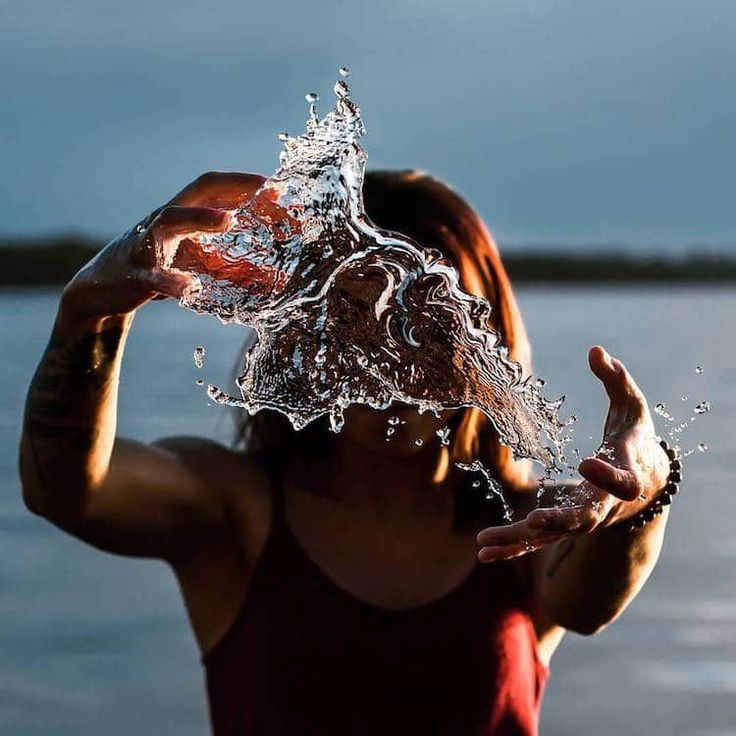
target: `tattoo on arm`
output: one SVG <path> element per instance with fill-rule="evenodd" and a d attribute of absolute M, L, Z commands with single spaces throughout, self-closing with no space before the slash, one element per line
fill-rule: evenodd
<path fill-rule="evenodd" d="M 83 454 L 92 449 L 97 433 L 95 408 L 110 380 L 115 374 L 115 362 L 122 344 L 123 328 L 117 321 L 102 327 L 99 331 L 86 334 L 72 344 L 62 342 L 55 329 L 29 388 L 25 411 L 25 431 L 35 471 L 39 480 L 44 481 L 49 469 L 43 470 L 46 465 L 42 460 L 43 455 L 48 460 L 70 453 Z"/>

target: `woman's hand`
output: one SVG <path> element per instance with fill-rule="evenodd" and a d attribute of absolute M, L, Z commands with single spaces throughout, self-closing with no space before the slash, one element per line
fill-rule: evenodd
<path fill-rule="evenodd" d="M 655 438 L 655 430 L 646 399 L 622 363 L 608 354 L 602 347 L 593 347 L 589 354 L 590 368 L 603 384 L 610 400 L 610 406 L 605 425 L 603 445 L 596 457 L 583 460 L 578 469 L 584 480 L 572 489 L 558 491 L 556 507 L 535 509 L 524 519 L 508 526 L 487 528 L 478 534 L 477 540 L 481 548 L 478 555 L 480 561 L 487 562 L 520 556 L 569 536 L 591 532 L 631 517 L 646 507 L 665 486 L 669 470 L 669 460 Z"/>
<path fill-rule="evenodd" d="M 226 232 L 231 225 L 233 211 L 256 191 L 264 179 L 257 175 L 214 172 L 201 176 L 176 196 L 165 206 L 155 211 L 133 228 L 112 241 L 78 272 L 64 290 L 61 305 L 61 314 L 74 320 L 98 320 L 109 316 L 129 314 L 153 298 L 161 296 L 180 298 L 188 289 L 197 288 L 196 277 L 182 272 L 178 273 L 162 269 L 158 255 L 176 247 L 182 240 L 200 233 Z"/>

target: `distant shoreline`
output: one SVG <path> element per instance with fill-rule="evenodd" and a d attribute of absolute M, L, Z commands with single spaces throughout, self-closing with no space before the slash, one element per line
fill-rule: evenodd
<path fill-rule="evenodd" d="M 612 249 L 585 253 L 579 253 L 560 248 L 540 250 L 515 249 L 503 254 L 503 261 L 514 283 L 625 283 L 637 284 L 652 283 L 672 284 L 719 283 L 727 284 L 736 282 L 736 258 L 712 253 L 700 255 L 694 253 L 678 256 L 646 254 L 640 255 L 630 252 L 615 253 Z M 82 236 L 65 236 L 30 239 L 0 239 L 0 287 L 37 286 L 59 286 L 65 284 L 80 267 L 93 256 L 102 244 L 93 239 Z"/>

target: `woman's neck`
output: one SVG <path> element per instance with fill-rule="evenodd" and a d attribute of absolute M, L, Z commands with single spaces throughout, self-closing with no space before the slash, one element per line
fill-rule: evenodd
<path fill-rule="evenodd" d="M 343 435 L 335 439 L 323 458 L 301 458 L 291 466 L 289 475 L 292 482 L 307 490 L 331 497 L 341 502 L 381 516 L 411 513 L 452 518 L 454 506 L 454 491 L 458 475 L 450 471 L 448 448 L 430 446 L 420 451 L 406 455 L 396 455 L 371 449 Z"/>

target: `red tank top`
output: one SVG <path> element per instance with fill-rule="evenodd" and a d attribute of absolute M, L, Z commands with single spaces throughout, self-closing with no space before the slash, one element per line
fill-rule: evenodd
<path fill-rule="evenodd" d="M 255 570 L 248 596 L 234 624 L 204 659 L 213 736 L 532 736 L 537 734 L 539 708 L 547 670 L 537 657 L 535 634 L 529 612 L 528 591 L 513 563 L 478 564 L 462 585 L 435 601 L 398 613 L 363 602 L 336 585 L 308 556 L 285 523 L 282 489 L 276 488 L 272 529 Z"/>

